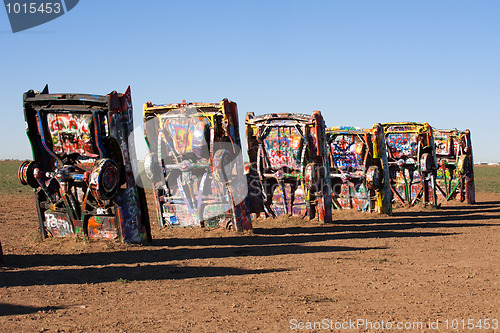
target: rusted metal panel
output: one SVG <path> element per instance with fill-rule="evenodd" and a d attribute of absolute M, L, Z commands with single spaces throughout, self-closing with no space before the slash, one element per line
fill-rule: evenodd
<path fill-rule="evenodd" d="M 293 215 L 317 219 L 323 222 L 331 222 L 331 193 L 330 174 L 325 137 L 325 126 L 323 118 L 319 111 L 315 111 L 312 115 L 285 113 L 276 113 L 256 116 L 252 113 L 248 113 L 245 121 L 248 147 L 249 163 L 248 171 L 249 199 L 252 209 L 252 213 L 259 216 L 264 214 L 270 217 Z"/>
<path fill-rule="evenodd" d="M 425 205 L 429 204 L 435 207 L 437 206 L 436 187 L 436 180 L 437 160 L 432 128 L 428 123 L 400 122 L 382 124 L 384 132 L 387 148 L 389 169 L 391 180 L 391 187 L 393 194 L 393 201 L 405 205 L 414 206 L 418 201 Z"/>
<path fill-rule="evenodd" d="M 34 190 L 40 230 L 43 236 L 65 236 L 75 234 L 104 238 L 119 239 L 123 241 L 137 243 L 151 240 L 149 218 L 143 189 L 137 186 L 133 175 L 136 168 L 136 161 L 134 141 L 128 139 L 133 130 L 133 119 L 130 86 L 123 95 L 114 91 L 106 96 L 68 93 L 60 94 L 49 94 L 47 86 L 41 93 L 30 90 L 24 94 L 23 99 L 27 134 L 31 144 L 33 155 L 33 161 L 24 161 L 19 168 L 19 178 L 22 184 L 32 186 Z"/>
<path fill-rule="evenodd" d="M 336 209 L 356 209 L 362 211 L 377 212 L 392 215 L 392 194 L 390 188 L 390 177 L 383 129 L 380 124 L 375 124 L 372 129 L 342 126 L 338 127 L 331 127 L 326 130 L 326 138 L 328 145 L 328 153 L 330 165 L 333 203 Z"/>
<path fill-rule="evenodd" d="M 437 186 L 440 199 L 446 200 L 457 199 L 471 204 L 475 203 L 475 189 L 474 178 L 473 155 L 470 130 L 461 131 L 456 129 L 451 130 L 443 129 L 433 129 L 435 142 L 438 165 L 437 176 Z"/>
<path fill-rule="evenodd" d="M 145 159 L 145 172 L 152 181 L 159 226 L 186 227 L 226 227 L 238 230 L 250 230 L 252 226 L 245 199 L 247 194 L 247 186 L 244 170 L 238 126 L 238 116 L 236 103 L 225 99 L 218 103 L 179 103 L 163 105 L 155 105 L 150 102 L 144 104 L 143 110 L 146 139 L 151 153 Z"/>

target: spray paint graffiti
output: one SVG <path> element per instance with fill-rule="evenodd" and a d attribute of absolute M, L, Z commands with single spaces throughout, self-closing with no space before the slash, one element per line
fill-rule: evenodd
<path fill-rule="evenodd" d="M 426 123 L 415 123 L 408 122 L 404 123 L 390 123 L 382 124 L 385 134 L 385 141 L 388 148 L 388 161 L 394 202 L 398 202 L 403 205 L 415 205 L 418 201 L 425 205 L 429 204 L 435 207 L 437 206 L 436 189 L 436 169 L 437 161 L 432 128 Z"/>
<path fill-rule="evenodd" d="M 79 94 L 49 94 L 47 86 L 40 94 L 31 90 L 24 94 L 24 110 L 28 136 L 32 147 L 34 161 L 26 161 L 21 164 L 18 175 L 22 184 L 29 185 L 34 188 L 40 228 L 43 236 L 66 236 L 72 234 L 80 234 L 92 237 L 109 238 L 117 238 L 123 241 L 136 243 L 151 240 L 147 210 L 144 193 L 137 187 L 133 175 L 133 169 L 136 158 L 134 144 L 128 140 L 129 133 L 133 130 L 130 87 L 123 95 L 113 92 L 106 96 Z"/>
<path fill-rule="evenodd" d="M 450 130 L 434 129 L 436 151 L 438 163 L 437 178 L 437 186 L 440 199 L 447 201 L 453 199 L 458 199 L 463 202 L 464 201 L 470 204 L 475 203 L 475 194 L 474 173 L 472 148 L 470 130 L 461 131 L 456 129 Z"/>
<path fill-rule="evenodd" d="M 391 133 L 387 135 L 387 144 L 389 148 L 391 156 L 394 158 L 410 157 L 415 155 L 417 152 L 418 143 L 417 142 L 418 134 L 412 133 Z"/>
<path fill-rule="evenodd" d="M 381 213 L 392 214 L 392 209 L 389 171 L 383 130 L 380 124 L 376 124 L 373 129 L 366 129 L 347 126 L 333 127 L 326 130 L 326 138 L 329 148 L 329 153 L 333 202 L 334 206 L 338 209 L 356 209 L 362 211 L 375 211 Z"/>
<path fill-rule="evenodd" d="M 119 238 L 118 230 L 119 230 L 118 226 L 116 225 L 116 221 L 114 217 L 106 216 L 92 216 L 88 222 L 88 235 L 92 237 L 97 237 L 111 239 L 115 239 Z"/>
<path fill-rule="evenodd" d="M 49 113 L 47 116 L 47 120 L 50 134 L 51 135 L 54 152 L 57 154 L 67 153 L 65 154 L 76 153 L 83 156 L 94 157 L 99 156 L 95 152 L 94 146 L 92 142 L 90 130 L 92 119 L 92 115 L 62 114 Z"/>
<path fill-rule="evenodd" d="M 264 140 L 264 148 L 268 155 L 269 163 L 273 168 L 278 169 L 287 166 L 293 168 L 297 168 L 300 164 L 300 153 L 303 141 L 297 129 L 289 127 L 283 128 L 271 128 L 268 135 Z"/>
<path fill-rule="evenodd" d="M 246 206 L 247 189 L 241 152 L 241 145 L 239 135 L 236 103 L 226 100 L 217 103 L 186 103 L 162 105 L 155 105 L 149 102 L 144 105 L 144 121 L 146 138 L 150 151 L 145 160 L 145 170 L 153 185 L 158 218 L 160 226 L 187 227 L 230 227 L 238 231 L 252 228 Z"/>
<path fill-rule="evenodd" d="M 246 119 L 249 162 L 247 176 L 250 191 L 248 200 L 255 216 L 265 215 L 273 217 L 284 215 L 307 216 L 325 222 L 331 222 L 331 202 L 329 166 L 326 159 L 327 153 L 324 130 L 325 126 L 320 111 L 315 111 L 312 116 L 299 114 L 292 114 L 280 113 L 256 116 L 252 113 L 248 113 Z"/>
<path fill-rule="evenodd" d="M 335 135 L 331 141 L 329 141 L 330 148 L 333 160 L 334 160 L 336 168 L 344 170 L 348 169 L 353 170 L 359 169 L 359 168 L 363 163 L 363 158 L 362 154 L 363 144 L 359 138 L 356 135 L 340 134 L 339 135 Z"/>
<path fill-rule="evenodd" d="M 74 228 L 72 223 L 69 218 L 65 214 L 59 213 L 49 210 L 44 212 L 45 220 L 44 224 L 46 229 L 52 236 L 56 237 L 60 237 L 67 236 L 74 233 Z"/>

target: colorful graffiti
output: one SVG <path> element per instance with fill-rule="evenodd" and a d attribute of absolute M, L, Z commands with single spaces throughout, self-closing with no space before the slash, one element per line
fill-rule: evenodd
<path fill-rule="evenodd" d="M 420 189 L 422 185 L 422 177 L 420 173 L 416 170 L 403 169 L 402 171 L 396 171 L 395 179 L 394 188 L 401 198 L 410 203 L 414 201 L 420 193 Z"/>
<path fill-rule="evenodd" d="M 338 196 L 338 202 L 343 209 L 356 209 L 365 212 L 370 210 L 370 196 L 369 190 L 365 187 L 363 183 L 356 184 L 352 182 L 346 182 L 341 184 L 341 188 L 340 192 Z"/>
<path fill-rule="evenodd" d="M 144 195 L 137 186 L 133 175 L 136 161 L 134 143 L 128 140 L 133 129 L 130 86 L 124 94 L 119 94 L 114 91 L 106 96 L 78 94 L 49 94 L 47 86 L 42 93 L 35 93 L 32 89 L 23 95 L 24 110 L 28 136 L 32 146 L 34 161 L 26 161 L 21 164 L 18 174 L 22 184 L 33 186 L 39 217 L 39 226 L 43 237 L 52 236 L 59 237 L 77 234 L 93 237 L 118 239 L 125 242 L 142 242 L 151 240 L 148 214 Z M 88 106 L 88 101 L 92 101 L 92 107 Z"/>
<path fill-rule="evenodd" d="M 459 150 L 459 141 L 457 140 L 453 140 L 450 136 L 444 135 L 435 135 L 434 140 L 435 140 L 436 150 L 436 154 L 439 156 L 457 156 L 457 154 Z"/>
<path fill-rule="evenodd" d="M 66 114 L 48 113 L 47 118 L 48 126 L 52 141 L 53 149 L 56 154 L 78 154 L 89 157 L 97 157 L 92 139 L 91 129 L 92 119 L 92 114 Z"/>
<path fill-rule="evenodd" d="M 383 130 L 380 125 L 376 124 L 373 129 L 366 129 L 348 126 L 342 126 L 332 127 L 326 130 L 326 138 L 329 148 L 329 153 L 332 188 L 333 206 L 338 209 L 356 209 L 362 211 L 375 211 L 381 213 L 391 214 L 392 212 L 389 170 L 388 165 Z"/>
<path fill-rule="evenodd" d="M 206 118 L 182 117 L 175 118 L 169 117 L 163 117 L 162 122 L 165 129 L 169 137 L 163 137 L 163 140 L 171 140 L 174 150 L 177 155 L 181 155 L 187 153 L 192 152 L 196 153 L 198 157 L 201 157 L 201 152 L 204 147 L 206 151 L 207 144 L 205 138 L 206 131 L 209 126 L 208 120 Z"/>
<path fill-rule="evenodd" d="M 294 190 L 291 183 L 285 183 L 284 186 L 276 186 L 273 192 L 272 201 L 271 207 L 277 216 L 287 215 L 287 211 L 291 213 L 291 215 L 300 216 L 305 216 L 307 212 L 306 194 L 303 187 L 299 186 Z M 282 188 L 284 187 L 284 194 Z"/>
<path fill-rule="evenodd" d="M 160 105 L 155 105 L 149 102 L 144 105 L 144 119 L 146 139 L 151 153 L 145 157 L 146 174 L 152 179 L 158 218 L 160 226 L 185 227 L 221 227 L 232 228 L 239 231 L 251 229 L 251 223 L 244 202 L 247 193 L 237 121 L 236 103 L 224 100 L 219 103 L 187 103 Z"/>
<path fill-rule="evenodd" d="M 475 201 L 475 191 L 472 146 L 469 130 L 462 131 L 458 130 L 446 130 L 434 129 L 436 151 L 438 163 L 437 178 L 437 187 L 440 195 L 439 198 L 445 201 L 453 199 L 458 199 L 472 205 Z"/>
<path fill-rule="evenodd" d="M 265 150 L 266 150 L 269 166 L 270 168 L 277 169 L 284 167 L 288 167 L 294 169 L 300 169 L 301 152 L 303 143 L 303 138 L 295 127 L 286 127 L 282 128 L 278 127 L 279 128 L 271 128 L 269 133 L 263 141 Z"/>
<path fill-rule="evenodd" d="M 340 134 L 335 136 L 329 141 L 333 162 L 334 160 L 334 165 L 331 166 L 342 170 L 350 170 L 354 171 L 362 167 L 363 163 L 363 153 L 364 145 L 362 141 L 355 135 L 350 135 Z"/>
<path fill-rule="evenodd" d="M 390 153 L 393 158 L 398 158 L 415 156 L 417 154 L 418 146 L 418 134 L 412 133 L 391 133 L 387 135 L 387 144 Z"/>
<path fill-rule="evenodd" d="M 51 210 L 47 210 L 44 212 L 45 220 L 44 224 L 47 230 L 52 236 L 56 237 L 60 237 L 67 236 L 74 233 L 74 228 L 72 223 L 66 214 L 56 212 Z"/>
<path fill-rule="evenodd" d="M 406 205 L 412 206 L 419 202 L 425 205 L 430 204 L 437 207 L 436 186 L 436 153 L 432 128 L 426 123 L 409 123 L 392 123 L 382 124 L 385 134 L 385 139 L 388 149 L 388 161 L 391 179 L 391 186 L 394 197 L 394 201 Z"/>
<path fill-rule="evenodd" d="M 272 217 L 284 215 L 294 215 L 318 219 L 323 222 L 331 222 L 331 211 L 330 176 L 324 132 L 324 122 L 320 112 L 316 110 L 312 116 L 300 114 L 274 113 L 255 117 L 254 113 L 248 113 L 246 118 L 248 151 L 250 161 L 247 179 L 250 189 L 248 201 L 251 202 L 252 214 L 259 216 L 263 214 Z"/>
<path fill-rule="evenodd" d="M 118 232 L 118 226 L 116 225 L 116 221 L 114 217 L 106 216 L 92 216 L 88 222 L 88 235 L 94 237 L 98 237 L 110 239 L 116 239 L 119 237 Z"/>

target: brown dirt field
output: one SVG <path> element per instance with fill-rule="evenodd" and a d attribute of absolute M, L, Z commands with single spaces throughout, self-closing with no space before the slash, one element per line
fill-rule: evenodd
<path fill-rule="evenodd" d="M 500 244 L 500 194 L 478 193 L 478 205 L 470 206 L 451 202 L 437 210 L 419 208 L 395 210 L 393 217 L 346 211 L 336 214 L 336 223 L 327 225 L 296 219 L 256 220 L 253 232 L 237 234 L 228 230 L 163 229 L 153 226 L 154 244 L 145 246 L 120 244 L 110 241 L 84 241 L 76 238 L 38 240 L 36 214 L 32 196 L 19 195 L 0 198 L 0 237 L 6 262 L 0 270 L 0 332 L 293 332 L 354 331 L 493 332 L 494 319 L 500 319 Z M 423 328 L 398 330 L 396 325 L 423 322 Z M 468 318 L 485 325 L 489 318 L 490 329 L 476 327 L 468 329 Z M 354 329 L 339 329 L 350 320 L 361 326 Z M 438 322 L 438 329 L 427 328 L 429 320 Z M 389 323 L 394 325 L 392 330 L 382 328 Z"/>

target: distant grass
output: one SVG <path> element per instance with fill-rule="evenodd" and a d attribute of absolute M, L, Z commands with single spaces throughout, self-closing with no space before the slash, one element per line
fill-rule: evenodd
<path fill-rule="evenodd" d="M 474 166 L 475 183 L 475 187 L 477 192 L 487 192 L 500 193 L 500 166 L 478 166 Z"/>
<path fill-rule="evenodd" d="M 33 192 L 32 188 L 28 185 L 24 186 L 19 182 L 17 174 L 18 173 L 18 169 L 22 161 L 0 161 L 0 195 L 6 195 L 10 196 L 15 195 L 29 195 Z"/>

